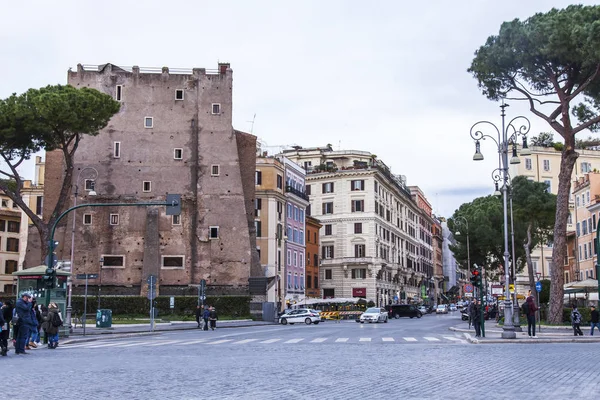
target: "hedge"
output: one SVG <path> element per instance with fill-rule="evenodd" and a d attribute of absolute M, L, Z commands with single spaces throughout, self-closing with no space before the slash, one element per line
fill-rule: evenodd
<path fill-rule="evenodd" d="M 146 297 L 136 296 L 102 296 L 100 309 L 111 309 L 113 316 L 126 315 L 148 315 L 150 307 L 149 301 Z M 220 316 L 241 317 L 250 317 L 250 296 L 216 296 L 214 297 L 207 297 L 206 304 L 214 306 L 217 312 Z M 194 315 L 198 301 L 198 297 L 184 296 L 175 296 L 175 304 L 174 309 L 170 309 L 170 296 L 159 296 L 154 301 L 160 315 L 167 315 L 172 313 L 176 315 Z M 73 313 L 76 315 L 82 315 L 84 308 L 84 296 L 72 296 L 72 303 Z M 88 296 L 87 301 L 87 314 L 96 313 L 98 300 L 96 296 Z"/>

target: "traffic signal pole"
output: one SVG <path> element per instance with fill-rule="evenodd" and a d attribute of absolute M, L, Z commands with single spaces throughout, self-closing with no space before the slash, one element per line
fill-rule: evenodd
<path fill-rule="evenodd" d="M 54 223 L 51 230 L 49 244 L 49 251 L 47 259 L 47 267 L 54 270 L 53 259 L 54 259 L 53 255 L 55 248 L 54 235 L 59 222 L 70 212 L 77 209 L 87 207 L 99 207 L 142 206 L 166 206 L 167 210 L 166 211 L 167 215 L 179 215 L 181 212 L 181 196 L 177 194 L 167 194 L 167 200 L 162 202 L 118 203 L 106 203 L 78 204 L 61 213 Z M 47 288 L 45 296 L 45 305 L 48 306 L 50 301 L 50 290 L 54 287 L 54 283 L 52 288 Z M 73 270 L 73 265 L 71 267 Z"/>

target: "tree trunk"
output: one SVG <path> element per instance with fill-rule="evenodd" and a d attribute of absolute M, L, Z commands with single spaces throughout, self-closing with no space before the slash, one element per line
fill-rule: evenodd
<path fill-rule="evenodd" d="M 531 233 L 532 227 L 532 223 L 530 222 L 527 229 L 527 240 L 523 245 L 525 252 L 526 257 L 526 261 L 528 269 L 529 284 L 531 292 L 535 294 L 535 281 L 534 277 L 533 264 L 531 258 L 531 249 L 532 237 Z"/>
<path fill-rule="evenodd" d="M 555 225 L 554 228 L 554 240 L 552 258 L 550 299 L 550 307 L 548 319 L 550 323 L 557 324 L 562 323 L 564 290 L 563 291 L 564 279 L 563 266 L 567 251 L 566 232 L 569 213 L 569 202 L 572 172 L 574 165 L 578 157 L 578 153 L 574 149 L 574 135 L 565 137 L 565 147 L 562 154 L 557 197 Z"/>

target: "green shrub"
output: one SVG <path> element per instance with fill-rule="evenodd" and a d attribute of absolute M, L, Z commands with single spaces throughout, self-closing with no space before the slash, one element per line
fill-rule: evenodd
<path fill-rule="evenodd" d="M 103 296 L 101 299 L 101 309 L 112 309 L 113 316 L 126 315 L 149 315 L 150 306 L 150 302 L 147 298 L 139 296 Z M 220 316 L 241 317 L 246 317 L 250 316 L 250 296 L 216 296 L 214 297 L 207 297 L 206 304 L 214 306 Z M 175 296 L 175 305 L 173 309 L 170 308 L 170 296 L 159 296 L 154 301 L 160 315 L 167 315 L 172 313 L 176 315 L 194 315 L 197 304 L 198 298 L 190 296 Z M 72 296 L 72 303 L 73 313 L 76 315 L 82 315 L 84 308 L 84 296 Z M 96 313 L 97 309 L 98 300 L 96 296 L 88 296 L 87 301 L 87 314 Z"/>

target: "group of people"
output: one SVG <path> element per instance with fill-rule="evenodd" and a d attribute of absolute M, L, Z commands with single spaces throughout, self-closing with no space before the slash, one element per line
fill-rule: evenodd
<path fill-rule="evenodd" d="M 56 303 L 52 302 L 47 307 L 44 305 L 37 305 L 35 300 L 31 294 L 24 292 L 14 305 L 10 299 L 6 304 L 0 304 L 1 308 L 0 317 L 0 356 L 7 356 L 8 352 L 8 342 L 12 325 L 12 332 L 13 344 L 16 355 L 21 355 L 28 354 L 27 350 L 31 350 L 42 346 L 41 341 L 42 330 L 49 349 L 54 349 L 58 347 L 59 339 L 58 335 L 59 329 L 63 324 L 62 316 L 59 308 Z"/>
<path fill-rule="evenodd" d="M 582 332 L 580 327 L 582 322 L 582 316 L 577 307 L 577 303 L 572 305 L 571 317 L 571 321 L 574 332 L 574 336 L 583 336 L 583 332 Z M 590 308 L 591 309 L 590 316 L 590 323 L 591 327 L 590 334 L 592 337 L 594 334 L 594 328 L 598 328 L 599 333 L 600 331 L 600 325 L 599 318 L 600 320 L 600 315 L 595 306 L 591 305 Z"/>
<path fill-rule="evenodd" d="M 198 324 L 198 328 L 208 331 L 210 325 L 210 329 L 213 330 L 216 328 L 216 322 L 218 318 L 217 312 L 214 307 L 210 306 L 198 305 L 196 311 L 195 315 L 197 324 Z"/>

